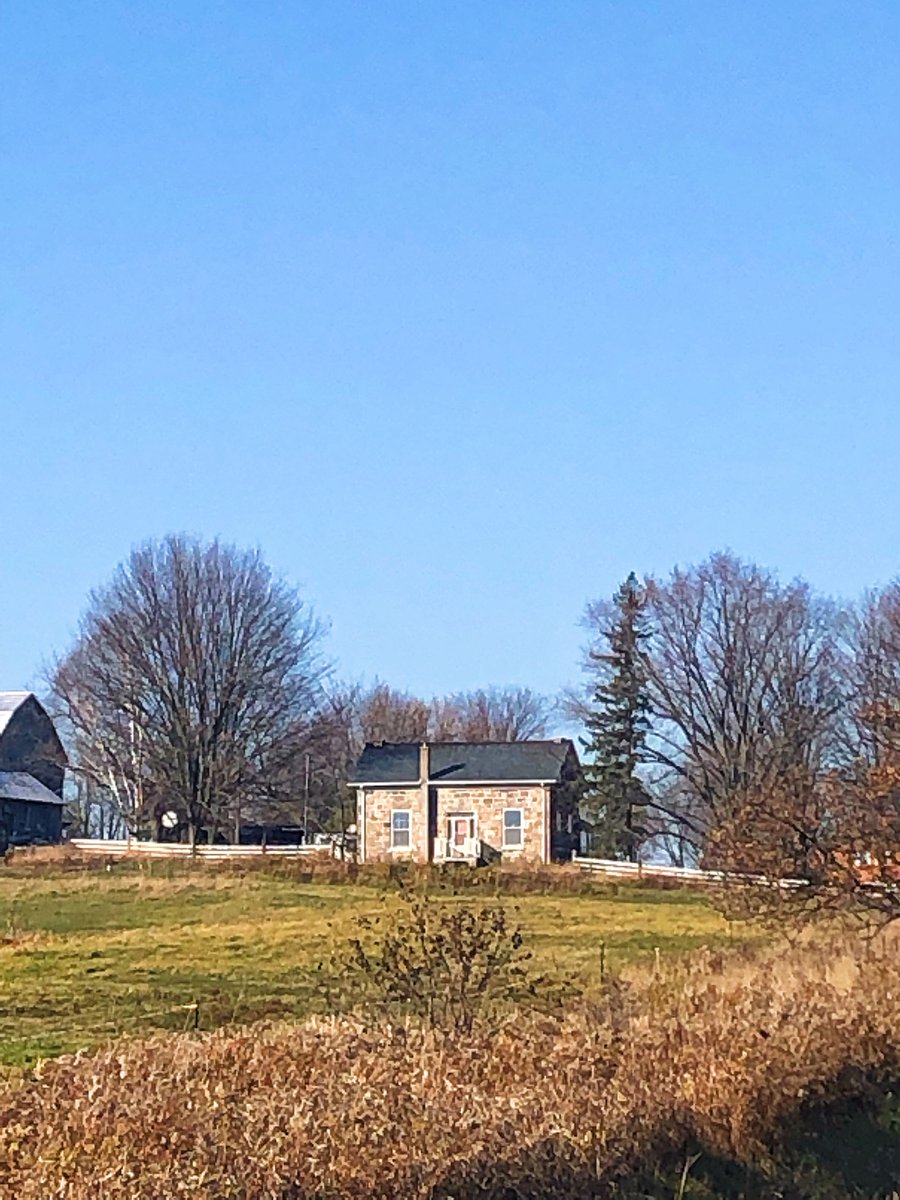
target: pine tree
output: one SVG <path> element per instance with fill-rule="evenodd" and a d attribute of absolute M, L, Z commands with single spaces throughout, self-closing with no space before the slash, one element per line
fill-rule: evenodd
<path fill-rule="evenodd" d="M 602 632 L 603 645 L 592 650 L 589 657 L 598 681 L 593 693 L 591 711 L 586 723 L 589 736 L 582 741 L 589 758 L 585 771 L 587 784 L 582 808 L 594 829 L 594 852 L 604 856 L 634 860 L 646 835 L 644 824 L 648 794 L 637 772 L 649 725 L 649 706 L 641 660 L 641 644 L 648 636 L 645 599 L 639 582 L 633 571 L 614 596 L 609 622 Z"/>

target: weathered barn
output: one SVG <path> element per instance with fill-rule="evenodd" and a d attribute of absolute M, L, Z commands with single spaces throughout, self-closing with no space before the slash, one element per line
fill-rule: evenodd
<path fill-rule="evenodd" d="M 0 692 L 0 854 L 11 846 L 60 842 L 62 834 L 63 789 L 66 761 L 65 753 L 50 716 L 31 692 Z"/>

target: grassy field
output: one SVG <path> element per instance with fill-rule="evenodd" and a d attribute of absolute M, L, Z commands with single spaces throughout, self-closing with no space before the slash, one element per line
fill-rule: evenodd
<path fill-rule="evenodd" d="M 301 1017 L 324 1006 L 318 966 L 358 931 L 360 918 L 398 902 L 390 889 L 369 884 L 314 882 L 259 870 L 241 873 L 209 867 L 114 865 L 111 870 L 15 865 L 0 867 L 0 1065 L 9 1066 L 100 1044 L 120 1034 L 193 1027 L 196 1016 L 202 1029 L 265 1017 Z M 596 887 L 574 894 L 526 894 L 508 898 L 526 934 L 536 969 L 588 991 L 599 981 L 602 953 L 610 971 L 659 955 L 668 957 L 703 945 L 720 946 L 749 935 L 731 928 L 704 898 L 688 891 Z"/>
<path fill-rule="evenodd" d="M 425 878 L 432 908 L 499 898 L 515 912 L 537 973 L 570 984 L 560 1004 L 514 1006 L 509 993 L 466 1027 L 391 1016 L 385 1009 L 319 1018 L 327 1006 L 319 968 L 375 915 L 402 912 L 396 884 L 372 871 L 351 882 L 337 868 L 275 867 L 248 870 L 167 864 L 96 866 L 13 861 L 0 868 L 0 1197 L 136 1200 L 181 1196 L 211 1200 L 268 1200 L 312 1194 L 335 1200 L 441 1200 L 518 1195 L 554 1200 L 608 1196 L 628 1200 L 761 1200 L 877 1200 L 900 1191 L 900 939 L 895 932 L 868 941 L 831 922 L 800 938 L 768 938 L 746 926 L 730 927 L 705 896 L 687 891 L 602 887 L 570 871 L 477 873 Z M 95 1054 L 61 1056 L 84 1047 Z"/>
<path fill-rule="evenodd" d="M 589 1000 L 574 998 L 549 1014 L 528 1007 L 493 1015 L 467 1029 L 388 1019 L 383 1015 L 330 1017 L 120 1039 L 90 1055 L 69 1055 L 0 1077 L 0 1197 L 18 1200 L 177 1200 L 463 1200 L 673 1200 L 881 1200 L 900 1194 L 900 958 L 896 936 L 873 942 L 821 927 L 814 937 L 747 949 L 664 957 L 657 970 L 636 972 L 626 987 L 615 981 Z M 606 914 L 642 903 L 572 897 L 563 912 Z"/>

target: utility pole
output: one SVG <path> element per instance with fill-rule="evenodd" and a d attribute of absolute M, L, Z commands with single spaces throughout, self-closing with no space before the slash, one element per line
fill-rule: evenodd
<path fill-rule="evenodd" d="M 308 843 L 308 812 L 309 800 L 310 778 L 310 755 L 307 751 L 305 755 L 304 796 L 303 831 L 303 838 L 304 844 Z"/>

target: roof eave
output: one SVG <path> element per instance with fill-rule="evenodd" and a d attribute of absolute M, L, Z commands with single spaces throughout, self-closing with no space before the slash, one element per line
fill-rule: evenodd
<path fill-rule="evenodd" d="M 429 779 L 429 784 L 436 786 L 479 786 L 483 787 L 498 786 L 524 786 L 553 785 L 560 782 L 558 776 L 551 778 L 529 779 L 455 779 L 445 778 Z M 396 780 L 392 781 L 376 780 L 349 781 L 349 787 L 411 787 L 420 786 L 421 780 Z"/>

